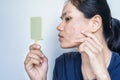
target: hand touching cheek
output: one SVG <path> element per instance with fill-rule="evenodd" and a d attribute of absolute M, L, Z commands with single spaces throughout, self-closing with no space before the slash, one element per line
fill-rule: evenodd
<path fill-rule="evenodd" d="M 89 71 L 94 72 L 92 73 L 96 75 L 96 77 L 97 77 L 102 74 L 107 74 L 108 76 L 108 73 L 106 65 L 105 58 L 103 50 L 103 46 L 100 42 L 96 37 L 94 34 L 90 33 L 86 33 L 82 32 L 82 33 L 84 36 L 84 38 L 77 40 L 77 42 L 81 42 L 80 46 L 79 47 L 79 52 L 80 52 L 82 57 L 85 55 L 87 55 L 86 60 L 84 59 L 86 58 L 81 58 L 83 59 L 81 60 L 85 60 L 85 61 L 81 61 L 84 62 L 81 64 L 83 64 L 90 67 L 90 68 L 88 69 L 92 69 Z M 89 65 L 86 63 L 91 63 Z M 85 67 L 87 68 L 89 67 Z M 85 70 L 89 70 L 87 69 Z M 84 67 L 83 68 L 85 69 Z"/>

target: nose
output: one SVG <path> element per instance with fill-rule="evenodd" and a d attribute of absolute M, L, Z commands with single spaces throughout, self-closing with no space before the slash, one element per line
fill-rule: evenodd
<path fill-rule="evenodd" d="M 64 23 L 62 22 L 57 26 L 57 30 L 60 31 L 64 30 Z"/>

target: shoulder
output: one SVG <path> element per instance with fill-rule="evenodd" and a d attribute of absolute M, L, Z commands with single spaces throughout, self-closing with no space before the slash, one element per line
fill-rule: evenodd
<path fill-rule="evenodd" d="M 111 60 L 108 70 L 110 74 L 111 78 L 111 79 L 116 80 L 119 78 L 120 78 L 120 55 L 119 57 L 118 53 L 114 52 L 113 51 Z"/>
<path fill-rule="evenodd" d="M 118 66 L 118 64 L 120 69 L 120 55 L 118 53 L 114 52 L 112 52 L 111 64 L 115 64 L 113 65 Z"/>

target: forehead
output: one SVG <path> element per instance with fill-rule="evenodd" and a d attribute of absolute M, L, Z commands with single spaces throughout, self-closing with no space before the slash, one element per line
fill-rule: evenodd
<path fill-rule="evenodd" d="M 63 13 L 67 11 L 69 12 L 72 11 L 76 10 L 76 8 L 69 0 L 65 5 L 63 9 Z"/>
<path fill-rule="evenodd" d="M 79 15 L 83 15 L 83 13 L 76 8 L 69 0 L 65 5 L 62 12 L 62 16 L 69 14 L 73 14 L 75 16 Z"/>

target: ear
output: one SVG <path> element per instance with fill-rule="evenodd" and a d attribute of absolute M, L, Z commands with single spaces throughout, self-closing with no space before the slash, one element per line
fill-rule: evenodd
<path fill-rule="evenodd" d="M 102 19 L 100 15 L 96 15 L 92 17 L 90 21 L 91 27 L 91 32 L 93 32 L 93 33 L 98 31 L 102 26 Z"/>

